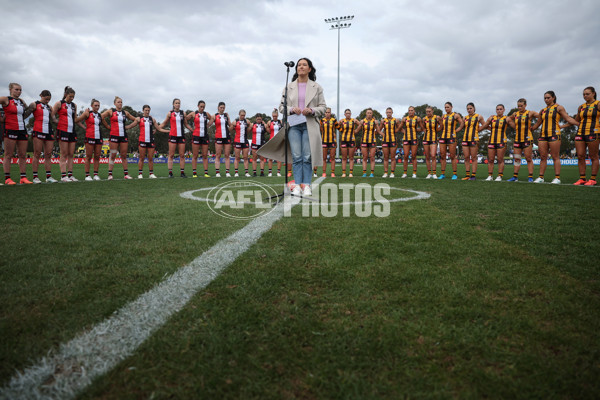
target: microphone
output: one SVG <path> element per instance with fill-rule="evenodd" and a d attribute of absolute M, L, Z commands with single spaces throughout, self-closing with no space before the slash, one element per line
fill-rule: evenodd
<path fill-rule="evenodd" d="M 286 62 L 283 64 L 287 67 L 294 67 L 295 63 L 292 61 L 288 61 L 290 62 Z"/>

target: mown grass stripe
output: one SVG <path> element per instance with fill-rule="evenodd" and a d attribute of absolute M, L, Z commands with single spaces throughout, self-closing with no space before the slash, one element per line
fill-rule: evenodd
<path fill-rule="evenodd" d="M 270 212 L 259 217 L 221 241 L 152 289 L 117 311 L 111 317 L 76 337 L 67 343 L 61 344 L 57 352 L 41 359 L 38 363 L 13 376 L 8 385 L 0 390 L 0 398 L 13 399 L 60 399 L 71 398 L 91 383 L 93 379 L 105 373 L 127 357 L 156 330 L 164 324 L 170 316 L 182 309 L 197 292 L 205 287 L 238 257 L 245 252 L 284 215 L 284 207 L 291 207 L 300 203 L 299 198 L 290 198 L 290 201 L 281 202 Z M 325 178 L 319 178 L 314 182 L 315 186 Z"/>

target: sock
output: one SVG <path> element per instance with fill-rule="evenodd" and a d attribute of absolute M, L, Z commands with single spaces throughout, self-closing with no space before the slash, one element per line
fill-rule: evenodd
<path fill-rule="evenodd" d="M 94 176 L 98 176 L 98 172 L 96 169 L 94 172 Z"/>
<path fill-rule="evenodd" d="M 533 173 L 529 173 L 528 175 L 528 179 L 529 178 L 533 179 Z"/>
<path fill-rule="evenodd" d="M 216 174 L 219 174 L 220 173 L 219 168 L 216 168 Z"/>
<path fill-rule="evenodd" d="M 26 178 L 26 173 L 20 173 L 20 177 L 21 179 Z"/>
<path fill-rule="evenodd" d="M 556 175 L 555 176 L 556 179 L 560 179 L 560 174 Z"/>
<path fill-rule="evenodd" d="M 581 175 L 580 176 L 581 181 L 582 180 L 586 180 L 586 176 L 587 175 L 583 174 Z"/>
<path fill-rule="evenodd" d="M 169 176 L 172 176 L 173 175 L 172 170 L 173 169 L 169 169 Z"/>
<path fill-rule="evenodd" d="M 10 173 L 5 173 L 5 181 L 9 179 L 10 179 Z"/>
<path fill-rule="evenodd" d="M 38 172 L 33 172 L 33 179 L 38 178 Z"/>
<path fill-rule="evenodd" d="M 68 171 L 68 177 L 71 178 L 73 174 L 72 175 L 72 171 Z"/>
<path fill-rule="evenodd" d="M 46 178 L 50 178 L 51 176 L 51 171 L 46 171 Z"/>
<path fill-rule="evenodd" d="M 518 177 L 518 173 L 516 171 L 514 174 L 513 172 L 513 177 L 516 178 Z"/>
<path fill-rule="evenodd" d="M 86 178 L 90 176 L 90 173 L 88 172 L 86 172 L 85 175 Z"/>
<path fill-rule="evenodd" d="M 67 174 L 66 172 L 61 172 L 61 178 L 66 178 Z"/>
<path fill-rule="evenodd" d="M 503 177 L 503 172 L 501 173 L 499 173 L 498 176 Z"/>
<path fill-rule="evenodd" d="M 153 174 L 153 169 L 150 169 L 149 172 L 149 174 Z"/>
<path fill-rule="evenodd" d="M 109 176 L 112 176 L 113 175 L 113 171 L 111 170 L 109 170 L 108 174 L 109 172 Z"/>
<path fill-rule="evenodd" d="M 596 178 L 596 175 L 591 175 L 590 178 L 590 180 L 594 180 L 595 182 Z"/>
<path fill-rule="evenodd" d="M 124 169 L 124 176 L 127 176 L 128 174 L 128 169 Z"/>

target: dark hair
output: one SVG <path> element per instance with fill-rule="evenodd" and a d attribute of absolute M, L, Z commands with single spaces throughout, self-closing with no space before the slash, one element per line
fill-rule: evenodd
<path fill-rule="evenodd" d="M 451 106 L 452 107 L 453 107 L 452 103 L 448 101 L 448 102 L 445 103 L 446 106 L 446 104 Z"/>
<path fill-rule="evenodd" d="M 597 100 L 597 95 L 594 87 L 590 86 L 589 86 L 584 89 L 585 90 L 590 90 L 594 95 L 594 100 Z"/>
<path fill-rule="evenodd" d="M 144 106 L 143 104 L 142 110 L 147 109 L 145 108 L 151 109 L 151 107 L 149 105 L 145 104 Z"/>
<path fill-rule="evenodd" d="M 331 108 L 329 107 L 327 107 L 325 111 L 327 112 L 328 109 L 330 113 L 331 112 Z"/>
<path fill-rule="evenodd" d="M 75 94 L 75 93 L 74 89 L 69 86 L 66 86 L 64 90 L 63 100 L 65 100 L 66 96 L 70 94 Z"/>
<path fill-rule="evenodd" d="M 350 109 L 346 109 L 344 112 L 344 114 L 348 111 L 352 112 L 351 111 Z"/>
<path fill-rule="evenodd" d="M 386 112 L 388 110 L 391 110 L 393 113 L 393 109 L 390 107 L 386 108 Z"/>
<path fill-rule="evenodd" d="M 48 90 L 42 90 L 41 94 L 40 92 L 40 97 L 45 97 L 50 96 L 51 98 L 51 92 Z"/>
<path fill-rule="evenodd" d="M 175 101 L 178 101 L 179 99 L 180 103 L 182 101 L 178 98 L 174 98 L 172 103 L 174 106 Z"/>
<path fill-rule="evenodd" d="M 519 103 L 524 103 L 522 104 L 527 105 L 527 102 L 525 98 L 521 98 L 516 102 Z"/>
<path fill-rule="evenodd" d="M 100 103 L 99 100 L 98 100 L 94 98 L 91 100 L 90 106 L 94 106 L 92 105 L 97 102 Z"/>
<path fill-rule="evenodd" d="M 296 80 L 298 77 L 297 69 L 298 67 L 298 63 L 302 60 L 303 60 L 307 61 L 308 65 L 311 70 L 308 75 L 309 80 L 316 81 L 316 70 L 313 65 L 311 60 L 307 58 L 300 58 L 296 64 L 295 74 L 293 75 L 292 82 Z"/>
<path fill-rule="evenodd" d="M 503 104 L 499 104 L 495 107 L 499 107 L 500 106 L 505 109 L 505 106 Z"/>
<path fill-rule="evenodd" d="M 543 94 L 549 94 L 552 98 L 553 96 L 554 102 L 555 104 L 557 101 L 557 99 L 555 93 L 552 91 L 548 91 Z"/>
<path fill-rule="evenodd" d="M 222 106 L 221 105 L 225 106 L 226 105 L 225 102 L 222 101 L 218 103 L 218 107 Z"/>
<path fill-rule="evenodd" d="M 466 106 L 467 107 L 472 106 L 474 109 L 475 111 L 476 108 L 473 102 L 469 102 Z"/>
<path fill-rule="evenodd" d="M 198 103 L 198 107 L 200 104 L 206 104 L 204 100 L 200 100 Z"/>

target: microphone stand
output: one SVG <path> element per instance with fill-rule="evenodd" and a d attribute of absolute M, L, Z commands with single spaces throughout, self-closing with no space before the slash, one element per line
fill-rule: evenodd
<path fill-rule="evenodd" d="M 270 199 L 277 199 L 278 202 L 280 197 L 281 198 L 285 196 L 285 192 L 288 187 L 288 133 L 289 129 L 288 122 L 288 86 L 290 67 L 289 65 L 286 65 L 287 69 L 286 77 L 286 81 L 284 94 L 283 111 L 282 126 L 285 131 L 284 145 L 285 149 L 284 151 L 285 177 L 285 184 L 282 193 L 275 195 L 270 197 Z"/>

